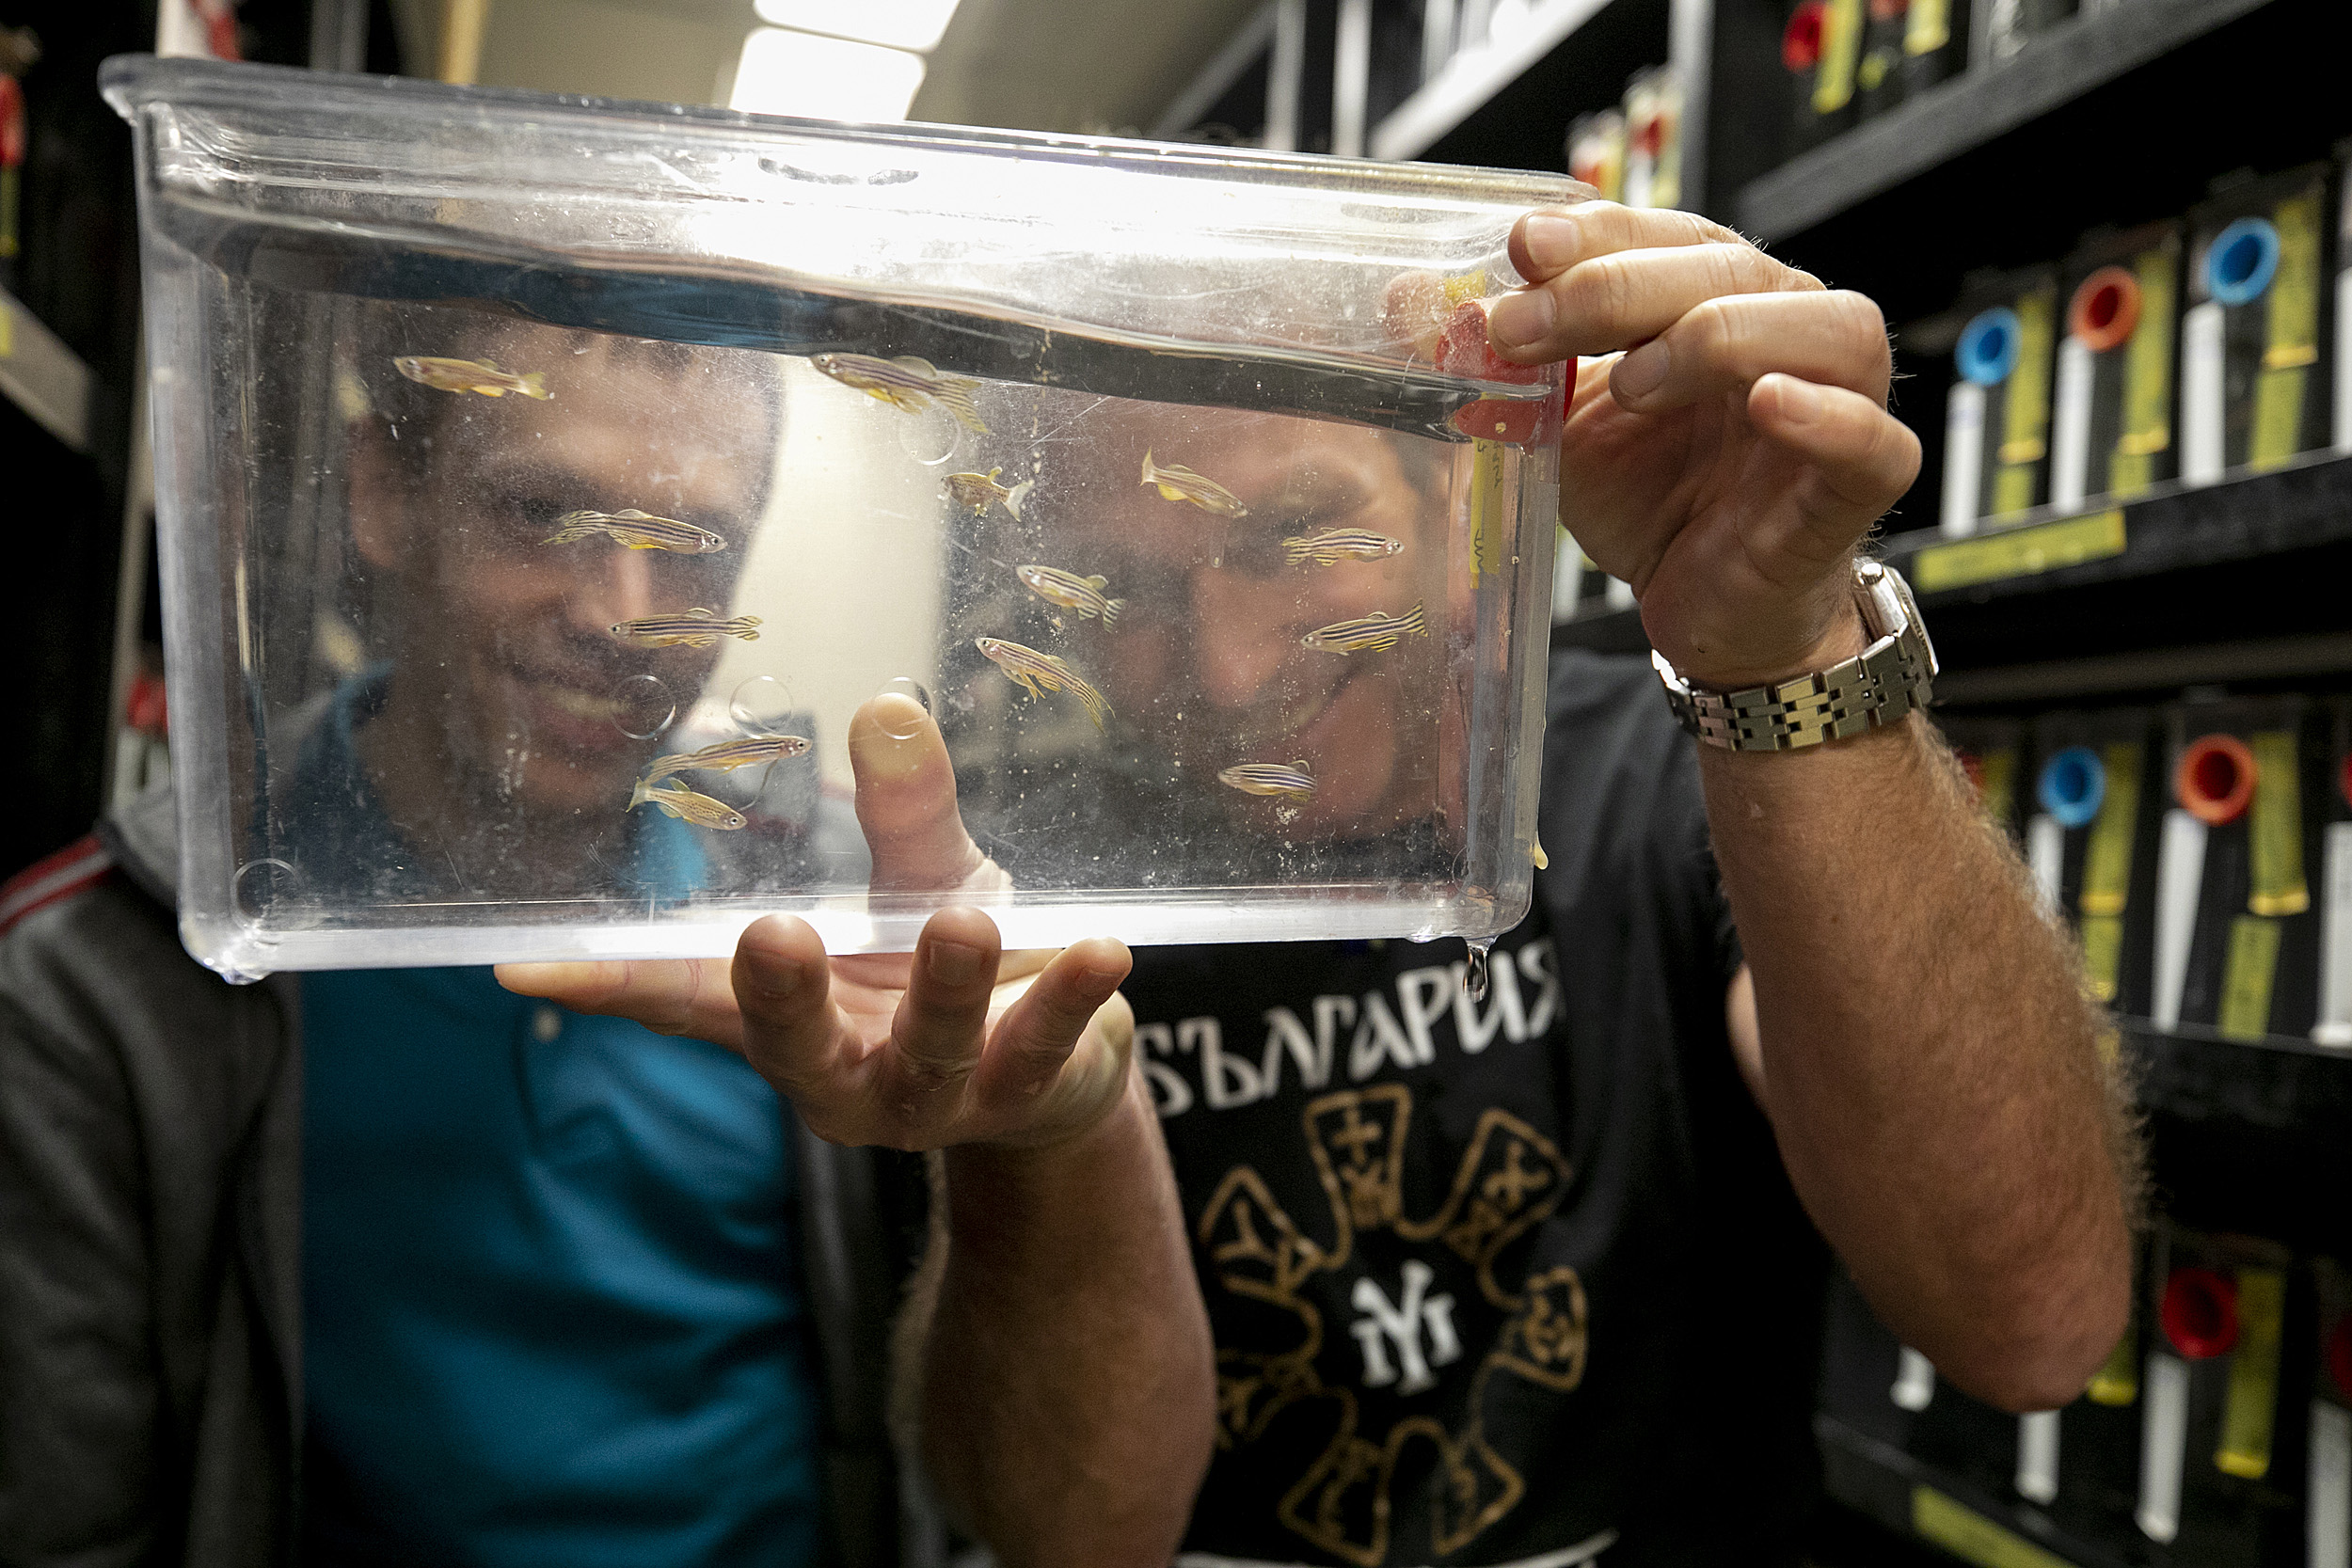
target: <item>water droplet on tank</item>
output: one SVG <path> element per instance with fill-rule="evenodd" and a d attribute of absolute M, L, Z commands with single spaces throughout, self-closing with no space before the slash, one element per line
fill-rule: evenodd
<path fill-rule="evenodd" d="M 307 897 L 307 880 L 296 867 L 281 859 L 272 857 L 248 862 L 239 867 L 232 880 L 232 895 L 237 912 L 247 920 L 264 923 L 280 929 L 300 929 L 318 925 L 322 914 L 314 902 Z"/>
<path fill-rule="evenodd" d="M 1467 960 L 1463 979 L 1464 991 L 1472 1004 L 1483 1004 L 1488 992 L 1490 968 L 1489 958 L 1495 938 L 1467 939 Z"/>
<path fill-rule="evenodd" d="M 622 734 L 633 739 L 651 739 L 667 728 L 675 716 L 676 705 L 669 687 L 660 677 L 647 673 L 632 676 L 622 682 L 614 696 L 617 706 L 612 721 Z"/>
<path fill-rule="evenodd" d="M 943 464 L 955 455 L 961 439 L 962 428 L 946 410 L 933 405 L 918 414 L 907 415 L 895 410 L 888 411 L 898 423 L 898 437 L 902 450 L 918 463 L 929 467 Z"/>
<path fill-rule="evenodd" d="M 749 678 L 737 687 L 729 701 L 729 718 L 748 735 L 772 733 L 795 709 L 793 694 L 787 683 L 775 675 L 762 674 Z"/>

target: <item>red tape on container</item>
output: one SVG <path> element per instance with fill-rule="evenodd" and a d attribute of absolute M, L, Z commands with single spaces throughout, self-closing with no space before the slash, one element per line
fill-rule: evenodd
<path fill-rule="evenodd" d="M 1538 384 L 1547 372 L 1542 365 L 1518 365 L 1494 353 L 1487 329 L 1487 302 L 1469 299 L 1458 306 L 1447 319 L 1438 342 L 1435 362 L 1442 372 L 1487 382 L 1523 386 Z M 1479 439 L 1524 445 L 1533 439 L 1542 417 L 1544 400 L 1481 399 L 1455 412 L 1451 422 L 1465 435 Z"/>

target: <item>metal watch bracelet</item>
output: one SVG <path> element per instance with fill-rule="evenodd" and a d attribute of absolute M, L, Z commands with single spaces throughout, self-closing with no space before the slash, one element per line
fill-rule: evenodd
<path fill-rule="evenodd" d="M 1849 737 L 1898 722 L 1914 708 L 1928 705 L 1939 664 L 1908 585 L 1896 570 L 1867 559 L 1854 562 L 1854 594 L 1871 642 L 1863 653 L 1831 667 L 1768 685 L 1720 692 L 1692 687 L 1661 654 L 1652 654 L 1671 708 L 1684 728 L 1703 743 L 1741 752 L 1786 752 Z"/>

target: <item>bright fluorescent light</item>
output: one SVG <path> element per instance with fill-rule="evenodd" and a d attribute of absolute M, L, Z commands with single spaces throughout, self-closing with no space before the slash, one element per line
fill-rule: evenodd
<path fill-rule="evenodd" d="M 729 103 L 732 108 L 808 118 L 868 121 L 902 120 L 926 71 L 922 57 L 900 50 L 779 28 L 755 28 L 745 40 Z"/>
<path fill-rule="evenodd" d="M 756 0 L 755 10 L 762 21 L 777 25 L 927 54 L 937 45 L 955 9 L 958 0 L 866 0 L 863 8 L 837 0 Z"/>

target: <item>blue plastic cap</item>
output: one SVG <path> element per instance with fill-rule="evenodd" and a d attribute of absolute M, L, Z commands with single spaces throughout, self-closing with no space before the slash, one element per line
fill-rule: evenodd
<path fill-rule="evenodd" d="M 1983 387 L 1996 386 L 2005 381 L 2016 368 L 2020 350 L 2021 326 L 2015 311 L 2003 306 L 1982 311 L 1969 322 L 1961 335 L 1954 356 L 1962 378 Z"/>
<path fill-rule="evenodd" d="M 2106 784 L 2104 765 L 2096 752 L 2087 747 L 2074 746 L 2057 752 L 2043 767 L 2037 784 L 2037 797 L 2043 809 L 2066 830 L 2088 826 L 2096 816 L 2104 799 Z"/>
<path fill-rule="evenodd" d="M 2234 307 L 2248 304 L 2263 296 L 2273 281 L 2280 257 L 2278 230 L 2268 219 L 2246 216 L 2230 224 L 2216 236 L 2205 254 L 2205 279 L 2208 295 L 2224 306 Z"/>

